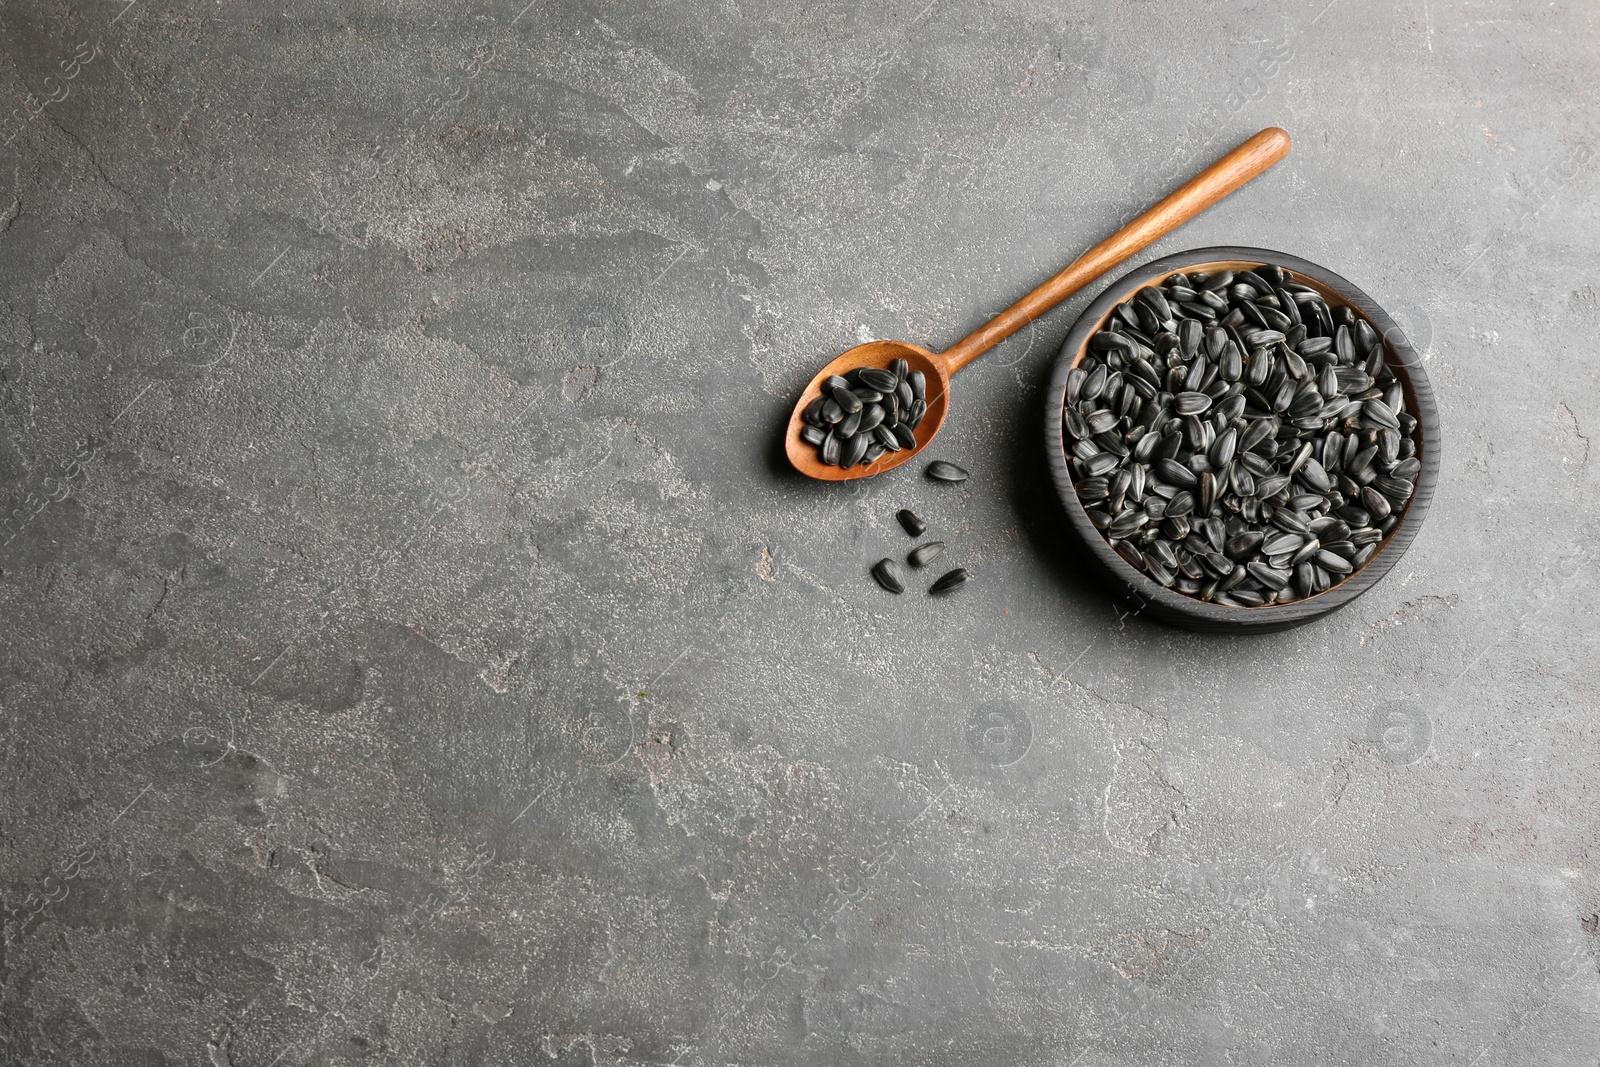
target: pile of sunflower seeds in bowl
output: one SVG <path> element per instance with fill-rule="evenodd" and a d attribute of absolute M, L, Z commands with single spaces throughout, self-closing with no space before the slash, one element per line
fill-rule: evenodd
<path fill-rule="evenodd" d="M 1116 307 L 1069 375 L 1063 419 L 1074 487 L 1091 521 L 1123 559 L 1165 588 L 1217 604 L 1247 609 L 1309 598 L 1345 580 L 1371 560 L 1404 513 L 1419 472 L 1416 417 L 1406 411 L 1402 387 L 1385 361 L 1385 346 L 1366 319 L 1280 267 L 1263 265 L 1248 269 L 1173 274 Z"/>
<path fill-rule="evenodd" d="M 916 446 L 915 431 L 927 412 L 925 375 L 920 371 L 910 371 L 907 361 L 896 357 L 887 369 L 863 366 L 843 376 L 833 375 L 823 383 L 821 394 L 804 409 L 802 439 L 816 446 L 823 463 L 848 469 L 859 463 L 872 464 L 887 451 L 898 451 Z"/>

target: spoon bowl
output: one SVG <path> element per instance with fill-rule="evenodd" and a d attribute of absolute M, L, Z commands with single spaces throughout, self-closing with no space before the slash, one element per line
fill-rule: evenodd
<path fill-rule="evenodd" d="M 944 357 L 915 344 L 894 340 L 877 340 L 856 346 L 844 352 L 821 370 L 807 386 L 791 415 L 785 434 L 786 451 L 791 463 L 800 472 L 815 479 L 827 481 L 845 481 L 882 473 L 904 464 L 930 443 L 942 426 L 948 413 L 950 374 Z M 802 440 L 800 435 L 805 426 L 801 414 L 821 393 L 822 383 L 835 374 L 840 376 L 860 367 L 887 368 L 896 357 L 906 360 L 910 371 L 922 371 L 926 380 L 925 396 L 927 411 L 915 431 L 916 447 L 885 452 L 875 462 L 858 464 L 848 469 L 822 462 L 817 447 Z"/>
<path fill-rule="evenodd" d="M 893 340 L 873 341 L 851 348 L 829 363 L 810 381 L 793 410 L 785 432 L 785 448 L 792 465 L 802 474 L 823 481 L 846 481 L 875 475 L 901 466 L 932 442 L 948 415 L 950 376 L 1088 284 L 1277 163 L 1290 149 L 1288 133 L 1273 126 L 1249 138 L 1163 200 L 1093 248 L 945 352 L 937 353 L 909 342 Z M 822 383 L 829 377 L 867 366 L 885 369 L 897 357 L 925 375 L 927 412 L 914 432 L 915 447 L 886 451 L 874 461 L 846 468 L 823 463 L 818 448 L 802 440 L 804 410 L 821 394 Z"/>

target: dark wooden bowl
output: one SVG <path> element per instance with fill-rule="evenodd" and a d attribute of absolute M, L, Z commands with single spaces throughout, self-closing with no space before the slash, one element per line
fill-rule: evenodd
<path fill-rule="evenodd" d="M 1397 324 L 1369 296 L 1338 275 L 1303 259 L 1271 250 L 1239 247 L 1210 247 L 1176 253 L 1140 267 L 1116 281 L 1091 303 L 1066 336 L 1047 391 L 1045 434 L 1048 466 L 1065 511 L 1070 531 L 1111 584 L 1114 592 L 1135 602 L 1138 612 L 1192 630 L 1236 633 L 1281 631 L 1327 614 L 1365 593 L 1402 557 L 1419 530 L 1437 486 L 1440 440 L 1435 398 L 1420 359 Z M 1244 268 L 1276 263 L 1323 293 L 1333 307 L 1344 303 L 1369 322 L 1386 346 L 1388 363 L 1402 386 L 1407 410 L 1417 419 L 1417 457 L 1421 464 L 1414 493 L 1397 524 L 1368 563 L 1345 580 L 1311 597 L 1288 604 L 1249 608 L 1208 603 L 1162 586 L 1122 559 L 1093 525 L 1079 499 L 1067 463 L 1063 423 L 1068 374 L 1084 357 L 1089 338 L 1107 322 L 1115 307 L 1146 285 L 1163 283 L 1172 273 Z"/>

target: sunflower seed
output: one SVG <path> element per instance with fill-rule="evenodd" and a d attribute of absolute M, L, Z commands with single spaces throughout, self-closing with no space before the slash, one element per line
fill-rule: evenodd
<path fill-rule="evenodd" d="M 1398 430 L 1399 424 L 1395 412 L 1387 405 L 1377 398 L 1363 402 L 1362 409 L 1363 416 L 1377 426 Z"/>
<path fill-rule="evenodd" d="M 1170 542 L 1163 538 L 1157 537 L 1149 542 L 1145 550 L 1147 557 L 1155 560 L 1170 569 L 1176 569 L 1179 564 Z"/>
<path fill-rule="evenodd" d="M 1198 480 L 1196 474 L 1189 468 L 1173 459 L 1163 458 L 1155 462 L 1154 472 L 1158 478 L 1169 484 L 1185 488 L 1193 488 L 1197 486 Z"/>
<path fill-rule="evenodd" d="M 856 371 L 857 381 L 871 389 L 885 394 L 895 389 L 898 384 L 898 376 L 893 372 L 870 367 L 863 367 Z"/>
<path fill-rule="evenodd" d="M 1315 447 L 1310 442 L 1306 442 L 1294 453 L 1283 473 L 1292 477 L 1298 474 L 1311 457 Z"/>
<path fill-rule="evenodd" d="M 1350 574 L 1353 568 L 1350 562 L 1327 550 L 1321 550 L 1316 554 L 1315 561 L 1316 565 L 1327 571 L 1338 574 Z"/>
<path fill-rule="evenodd" d="M 1372 483 L 1372 487 L 1376 489 L 1391 501 L 1396 502 L 1403 502 L 1409 500 L 1414 491 L 1414 482 L 1397 476 L 1377 476 Z"/>
<path fill-rule="evenodd" d="M 1312 596 L 1317 592 L 1314 566 L 1309 563 L 1303 563 L 1293 568 L 1293 586 L 1297 594 L 1302 598 Z"/>
<path fill-rule="evenodd" d="M 1251 423 L 1239 440 L 1238 449 L 1243 452 L 1250 452 L 1265 441 L 1275 436 L 1277 429 L 1276 421 L 1269 418 L 1262 418 Z"/>
<path fill-rule="evenodd" d="M 1351 534 L 1351 529 L 1348 524 L 1334 516 L 1329 515 L 1321 517 L 1308 525 L 1311 533 L 1327 540 L 1335 541 L 1349 538 Z"/>
<path fill-rule="evenodd" d="M 1285 531 L 1275 532 L 1266 535 L 1261 544 L 1262 554 L 1270 556 L 1285 555 L 1293 552 L 1305 543 L 1306 539 L 1303 535 Z"/>
<path fill-rule="evenodd" d="M 940 460 L 929 464 L 925 472 L 928 477 L 937 480 L 956 483 L 965 481 L 969 476 L 967 471 L 953 463 Z"/>
<path fill-rule="evenodd" d="M 1376 519 L 1386 518 L 1393 510 L 1389 501 L 1384 495 L 1372 486 L 1363 486 L 1360 492 L 1360 505 Z"/>
<path fill-rule="evenodd" d="M 1247 573 L 1261 584 L 1274 591 L 1280 590 L 1286 587 L 1289 583 L 1291 576 L 1289 572 L 1277 569 L 1260 562 L 1253 562 L 1246 565 Z"/>
<path fill-rule="evenodd" d="M 923 519 L 910 509 L 901 509 L 895 513 L 897 519 L 905 531 L 912 537 L 919 537 L 926 531 L 927 527 Z"/>
<path fill-rule="evenodd" d="M 1396 463 L 1390 474 L 1394 479 L 1414 482 L 1416 477 L 1420 473 L 1421 465 L 1420 461 L 1414 458 L 1409 458 Z"/>
<path fill-rule="evenodd" d="M 1084 477 L 1078 481 L 1077 486 L 1078 494 L 1082 499 L 1091 501 L 1103 499 L 1110 495 L 1109 483 L 1105 477 Z"/>
<path fill-rule="evenodd" d="M 1136 500 L 1144 498 L 1147 487 L 1147 476 L 1146 469 L 1142 464 L 1135 463 L 1128 469 L 1129 481 L 1129 492 L 1131 497 Z"/>
<path fill-rule="evenodd" d="M 1188 318 L 1179 324 L 1178 336 L 1180 357 L 1185 361 L 1192 360 L 1199 351 L 1204 333 L 1204 327 L 1198 319 Z"/>
<path fill-rule="evenodd" d="M 1257 479 L 1255 495 L 1261 499 L 1266 500 L 1276 497 L 1291 483 L 1291 477 L 1287 474 L 1275 474 Z"/>
<path fill-rule="evenodd" d="M 878 583 L 887 591 L 897 594 L 903 593 L 905 588 L 901 571 L 899 567 L 893 559 L 885 558 L 876 563 L 871 569 L 871 573 Z"/>
<path fill-rule="evenodd" d="M 1378 432 L 1376 458 L 1387 467 L 1398 461 L 1398 454 L 1400 442 L 1399 431 L 1385 429 Z"/>
<path fill-rule="evenodd" d="M 1256 490 L 1256 484 L 1254 476 L 1247 465 L 1242 461 L 1232 466 L 1229 473 L 1229 488 L 1240 497 L 1248 497 L 1254 494 Z"/>
<path fill-rule="evenodd" d="M 1236 565 L 1227 576 L 1219 580 L 1216 587 L 1217 592 L 1225 593 L 1238 587 L 1242 584 L 1253 582 L 1244 566 Z"/>
<path fill-rule="evenodd" d="M 1289 556 L 1288 563 L 1293 566 L 1313 559 L 1322 548 L 1319 539 L 1311 538 Z"/>
<path fill-rule="evenodd" d="M 1102 452 L 1095 455 L 1084 462 L 1084 472 L 1090 476 L 1098 476 L 1106 474 L 1118 466 L 1119 458 L 1110 452 Z"/>
<path fill-rule="evenodd" d="M 1274 510 L 1270 520 L 1272 524 L 1286 531 L 1304 535 L 1309 532 L 1305 516 L 1288 508 L 1281 507 Z"/>
<path fill-rule="evenodd" d="M 907 557 L 909 563 L 914 567 L 923 567 L 942 553 L 945 547 L 943 542 L 934 541 L 923 544 L 912 550 Z"/>
<path fill-rule="evenodd" d="M 1238 441 L 1238 434 L 1236 429 L 1230 427 L 1222 432 L 1213 442 L 1207 452 L 1208 458 L 1214 468 L 1221 469 L 1231 462 L 1235 454 Z"/>
<path fill-rule="evenodd" d="M 1322 547 L 1326 550 L 1347 560 L 1353 558 L 1357 550 L 1357 546 L 1351 540 L 1331 540 L 1323 542 Z"/>
<path fill-rule="evenodd" d="M 955 568 L 942 576 L 929 587 L 930 594 L 941 594 L 955 589 L 966 583 L 969 578 L 969 574 L 965 568 Z"/>
<path fill-rule="evenodd" d="M 1305 453 L 1306 459 L 1298 474 L 1301 481 L 1318 494 L 1325 494 L 1331 491 L 1334 485 L 1333 480 L 1319 461 L 1310 457 L 1311 446 L 1308 442 Z"/>
<path fill-rule="evenodd" d="M 1145 562 L 1145 569 L 1150 578 L 1161 585 L 1171 587 L 1174 583 L 1175 577 L 1171 569 L 1160 563 L 1149 559 L 1147 554 Z"/>
<path fill-rule="evenodd" d="M 1206 471 L 1199 475 L 1199 491 L 1197 495 L 1197 506 L 1201 515 L 1209 516 L 1213 513 L 1219 494 L 1219 482 L 1214 472 Z"/>
<path fill-rule="evenodd" d="M 1249 530 L 1235 535 L 1227 539 L 1224 548 L 1225 554 L 1236 560 L 1248 559 L 1263 543 L 1263 534 L 1256 530 Z"/>
<path fill-rule="evenodd" d="M 1129 536 L 1147 524 L 1150 520 L 1146 513 L 1137 511 L 1126 511 L 1112 520 L 1107 530 L 1108 534 L 1114 538 L 1121 538 Z"/>
<path fill-rule="evenodd" d="M 1103 393 L 1107 378 L 1107 371 L 1105 365 L 1098 365 L 1091 370 L 1080 391 L 1080 399 L 1085 400 L 1095 400 Z"/>
<path fill-rule="evenodd" d="M 1086 419 L 1086 424 L 1091 433 L 1097 434 L 1109 430 L 1117 424 L 1119 420 L 1117 415 L 1110 411 L 1102 410 L 1092 414 Z"/>

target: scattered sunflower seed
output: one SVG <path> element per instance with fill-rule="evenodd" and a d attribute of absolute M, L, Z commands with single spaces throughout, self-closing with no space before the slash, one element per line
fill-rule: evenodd
<path fill-rule="evenodd" d="M 908 509 L 902 509 L 897 512 L 897 519 L 908 534 L 913 537 L 920 537 L 927 529 L 926 523 L 915 513 Z"/>
<path fill-rule="evenodd" d="M 877 582 L 886 590 L 892 593 L 899 594 L 904 592 L 904 583 L 899 566 L 892 559 L 884 558 L 872 567 L 872 573 Z"/>
<path fill-rule="evenodd" d="M 940 555 L 945 547 L 943 542 L 934 541 L 926 543 L 912 550 L 907 557 L 909 563 L 914 567 L 921 568 Z"/>
<path fill-rule="evenodd" d="M 969 476 L 966 470 L 955 464 L 940 460 L 929 464 L 926 470 L 927 476 L 933 479 L 952 483 L 965 481 Z"/>
<path fill-rule="evenodd" d="M 966 583 L 969 578 L 969 574 L 965 568 L 955 568 L 942 576 L 929 587 L 930 594 L 941 594 L 955 589 Z"/>

